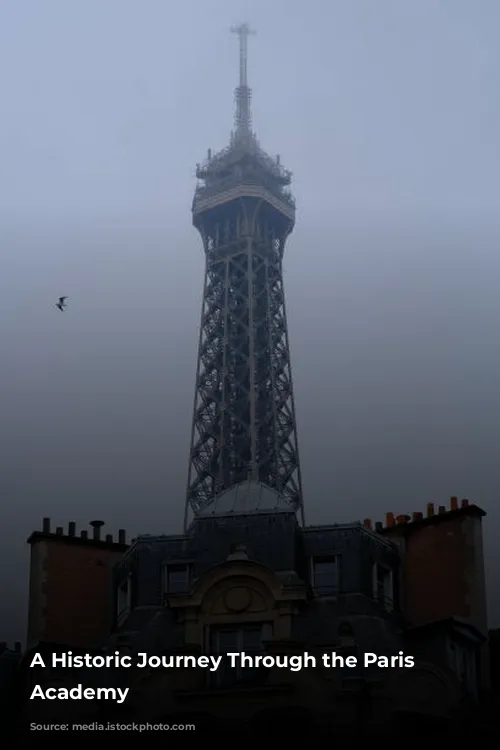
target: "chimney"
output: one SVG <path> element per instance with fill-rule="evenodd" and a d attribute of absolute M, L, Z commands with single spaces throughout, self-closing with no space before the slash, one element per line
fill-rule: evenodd
<path fill-rule="evenodd" d="M 383 523 L 379 521 L 375 523 L 375 530 L 377 533 L 381 533 L 383 530 Z"/>
<path fill-rule="evenodd" d="M 464 508 L 468 507 L 469 505 L 469 500 L 465 498 L 461 500 L 461 507 Z"/>
<path fill-rule="evenodd" d="M 363 524 L 364 527 L 368 529 L 372 529 L 372 520 L 370 519 L 364 519 Z"/>
<path fill-rule="evenodd" d="M 68 536 L 70 537 L 74 537 L 76 533 L 76 526 L 75 522 L 69 522 L 68 529 Z"/>
<path fill-rule="evenodd" d="M 427 516 L 428 518 L 434 516 L 434 504 L 432 503 L 428 503 L 427 506 Z"/>
<path fill-rule="evenodd" d="M 46 534 L 50 534 L 50 529 L 51 523 L 50 518 L 43 518 L 42 529 L 43 533 Z"/>
<path fill-rule="evenodd" d="M 454 511 L 458 509 L 458 499 L 456 496 L 452 496 L 450 499 L 450 510 Z"/>
<path fill-rule="evenodd" d="M 96 540 L 100 540 L 101 536 L 101 528 L 104 524 L 104 521 L 96 520 L 90 522 L 90 524 L 93 528 L 93 539 Z"/>
<path fill-rule="evenodd" d="M 118 534 L 118 540 L 119 544 L 125 545 L 126 543 L 126 531 L 123 529 L 119 529 Z"/>
<path fill-rule="evenodd" d="M 412 521 L 414 522 L 421 521 L 423 518 L 423 513 L 421 512 L 414 512 L 412 515 Z"/>
<path fill-rule="evenodd" d="M 407 515 L 405 515 L 401 514 L 396 517 L 396 521 L 397 525 L 401 525 L 405 524 L 409 520 Z"/>
<path fill-rule="evenodd" d="M 446 514 L 446 507 L 440 505 L 438 509 L 438 513 L 442 515 L 442 514 Z"/>
<path fill-rule="evenodd" d="M 87 530 L 82 530 L 80 534 L 80 537 L 85 540 L 89 539 L 88 538 L 88 534 Z"/>
<path fill-rule="evenodd" d="M 386 513 L 386 527 L 393 527 L 395 524 L 394 514 L 392 513 Z"/>
<path fill-rule="evenodd" d="M 106 534 L 105 540 L 107 544 L 112 544 L 113 542 L 113 535 L 111 534 Z"/>
<path fill-rule="evenodd" d="M 62 526 L 58 526 L 57 528 L 56 526 L 56 535 L 60 536 L 64 534 L 64 531 Z"/>

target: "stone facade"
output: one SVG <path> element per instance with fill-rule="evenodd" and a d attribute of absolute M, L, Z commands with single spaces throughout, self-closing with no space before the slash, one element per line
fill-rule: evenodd
<path fill-rule="evenodd" d="M 295 672 L 283 668 L 223 669 L 213 673 L 203 669 L 112 669 L 106 676 L 106 685 L 119 684 L 130 688 L 126 703 L 113 709 L 115 715 L 139 721 L 180 723 L 190 717 L 197 725 L 254 726 L 300 718 L 300 725 L 340 730 L 342 726 L 398 727 L 398 721 L 447 722 L 466 705 L 477 703 L 486 682 L 481 659 L 486 638 L 482 617 L 486 610 L 480 522 L 484 512 L 471 504 L 426 518 L 401 516 L 373 530 L 370 521 L 302 528 L 291 511 L 220 511 L 195 519 L 186 535 L 151 535 L 138 537 L 131 546 L 110 546 L 106 571 L 114 570 L 104 597 L 104 584 L 96 589 L 95 612 L 87 611 L 87 621 L 104 624 L 108 612 L 112 623 L 98 644 L 96 626 L 77 627 L 71 640 L 61 640 L 65 621 L 69 630 L 78 593 L 91 590 L 95 565 L 88 567 L 91 553 L 81 554 L 81 543 L 58 546 L 68 556 L 65 564 L 58 554 L 58 566 L 45 566 L 45 591 L 55 591 L 46 601 L 44 623 L 57 623 L 57 629 L 31 630 L 31 645 L 61 651 L 70 645 L 113 652 L 198 655 L 242 651 L 252 654 L 286 655 L 308 653 L 317 657 L 319 666 Z M 388 669 L 373 666 L 338 669 L 321 666 L 322 653 L 360 657 L 367 652 L 389 656 L 401 653 L 415 657 L 415 667 Z M 61 599 L 60 566 L 73 573 L 73 599 Z M 43 679 L 75 684 L 83 676 L 66 670 L 56 676 L 47 671 Z M 99 540 L 88 540 L 94 560 L 103 558 Z M 89 670 L 86 677 L 89 685 L 104 678 L 101 670 Z M 99 715 L 91 702 L 84 707 L 87 721 Z M 34 536 L 30 540 L 33 549 L 48 539 Z M 447 579 L 453 594 L 440 596 Z M 75 721 L 83 706 L 72 704 Z M 57 717 L 57 700 L 49 708 Z M 31 591 L 36 610 L 38 592 Z"/>

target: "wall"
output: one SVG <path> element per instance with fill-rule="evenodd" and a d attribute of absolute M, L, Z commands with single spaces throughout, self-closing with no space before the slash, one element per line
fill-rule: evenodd
<path fill-rule="evenodd" d="M 457 497 L 451 497 L 449 508 L 440 505 L 436 514 L 433 504 L 428 504 L 426 515 L 415 513 L 411 516 L 387 514 L 386 526 L 381 532 L 399 544 L 403 556 L 402 576 L 403 598 L 403 613 L 409 626 L 420 626 L 452 618 L 461 618 L 478 630 L 485 640 L 488 634 L 485 571 L 483 551 L 482 522 L 485 512 L 465 499 L 459 504 Z M 481 690 L 486 691 L 489 685 L 489 663 L 487 642 L 480 648 L 479 663 Z"/>
<path fill-rule="evenodd" d="M 127 544 L 97 539 L 91 539 L 62 534 L 60 529 L 58 533 L 34 532 L 28 541 L 31 546 L 30 591 L 28 623 L 28 649 L 41 642 L 64 645 L 77 648 L 97 648 L 105 641 L 112 623 L 112 570 L 128 548 Z"/>
<path fill-rule="evenodd" d="M 373 600 L 373 562 L 380 562 L 397 572 L 401 560 L 396 545 L 358 523 L 299 528 L 294 513 L 274 513 L 269 512 L 251 515 L 237 515 L 215 518 L 198 519 L 187 536 L 140 536 L 115 570 L 115 593 L 120 583 L 130 576 L 135 607 L 162 606 L 162 573 L 165 565 L 184 563 L 192 565 L 192 582 L 225 561 L 234 544 L 243 543 L 248 552 L 249 558 L 268 567 L 278 573 L 295 572 L 306 585 L 311 584 L 311 558 L 327 555 L 338 555 L 340 559 L 339 593 L 359 593 Z M 126 629 L 130 623 L 121 621 L 119 625 Z"/>
<path fill-rule="evenodd" d="M 460 508 L 456 507 L 456 499 L 452 497 L 451 510 L 447 510 L 441 506 L 440 513 L 436 514 L 432 505 L 428 505 L 428 515 L 424 517 L 420 514 L 414 521 L 410 521 L 408 516 L 399 516 L 399 523 L 389 523 L 383 533 L 395 541 L 399 541 L 403 556 L 402 580 L 403 588 L 403 610 L 409 625 L 421 625 L 452 617 L 462 617 L 482 633 L 487 634 L 485 575 L 482 542 L 481 518 L 486 514 L 479 508 L 466 502 Z"/>

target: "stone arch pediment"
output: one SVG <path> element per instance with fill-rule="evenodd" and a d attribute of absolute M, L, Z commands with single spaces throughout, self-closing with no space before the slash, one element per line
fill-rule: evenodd
<path fill-rule="evenodd" d="M 225 627 L 234 623 L 259 623 L 263 626 L 269 627 L 275 638 L 290 637 L 291 627 L 291 618 L 299 602 L 306 598 L 306 587 L 299 579 L 286 577 L 283 583 L 281 576 L 264 565 L 247 559 L 228 560 L 209 570 L 197 580 L 188 594 L 169 598 L 169 605 L 177 610 L 177 621 L 185 626 L 185 643 L 201 646 L 206 643 L 207 627 Z"/>
<path fill-rule="evenodd" d="M 281 583 L 276 575 L 272 570 L 261 564 L 251 561 L 243 561 L 228 561 L 223 563 L 208 571 L 197 581 L 192 591 L 192 597 L 201 600 L 207 596 L 210 591 L 220 587 L 221 583 L 230 579 L 244 579 L 262 592 L 268 592 L 269 595 L 278 596 L 281 592 Z"/>
<path fill-rule="evenodd" d="M 213 615 L 252 613 L 264 612 L 274 607 L 275 602 L 282 598 L 282 588 L 279 581 L 273 572 L 262 565 L 248 561 L 227 562 L 209 571 L 200 579 L 192 592 L 192 600 L 196 602 L 202 614 Z"/>
<path fill-rule="evenodd" d="M 284 587 L 276 574 L 264 565 L 251 561 L 240 560 L 224 562 L 208 571 L 196 581 L 189 594 L 170 598 L 170 605 L 175 608 L 194 609 L 201 613 L 219 612 L 224 611 L 238 613 L 249 610 L 262 611 L 279 602 L 287 603 L 295 599 L 303 599 L 305 594 L 301 587 Z"/>
<path fill-rule="evenodd" d="M 216 583 L 206 592 L 201 605 L 201 613 L 209 615 L 218 615 L 232 613 L 236 615 L 244 613 L 255 613 L 267 611 L 274 605 L 275 599 L 270 590 L 263 582 L 250 576 L 233 576 L 221 580 Z"/>

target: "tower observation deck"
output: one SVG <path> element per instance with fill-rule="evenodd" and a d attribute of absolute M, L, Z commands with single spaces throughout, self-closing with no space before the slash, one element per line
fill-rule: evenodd
<path fill-rule="evenodd" d="M 185 526 L 190 516 L 285 509 L 299 512 L 303 521 L 302 491 L 282 271 L 283 249 L 295 223 L 295 204 L 289 189 L 292 174 L 283 168 L 278 157 L 272 158 L 262 150 L 252 130 L 251 111 L 251 92 L 247 80 L 247 39 L 252 32 L 246 23 L 232 29 L 239 36 L 240 54 L 239 84 L 235 90 L 236 114 L 229 146 L 197 166 L 197 184 L 192 207 L 193 223 L 201 235 L 206 259 L 185 516 Z"/>

